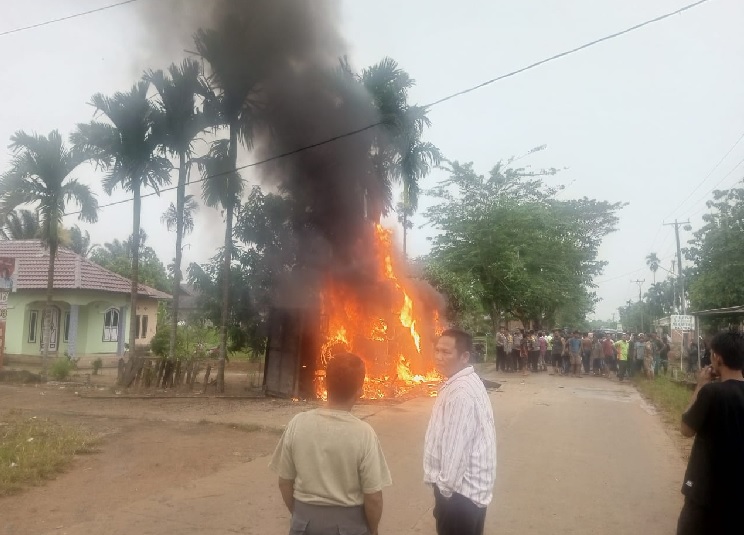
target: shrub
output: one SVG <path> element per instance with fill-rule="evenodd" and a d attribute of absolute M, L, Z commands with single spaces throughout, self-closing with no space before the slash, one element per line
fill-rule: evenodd
<path fill-rule="evenodd" d="M 102 368 L 103 364 L 102 359 L 99 357 L 94 360 L 91 362 L 93 372 L 92 370 L 93 375 L 97 375 L 100 369 Z"/>
<path fill-rule="evenodd" d="M 61 381 L 67 379 L 74 368 L 74 364 L 67 358 L 57 358 L 52 365 L 50 370 L 50 374 L 55 380 Z"/>

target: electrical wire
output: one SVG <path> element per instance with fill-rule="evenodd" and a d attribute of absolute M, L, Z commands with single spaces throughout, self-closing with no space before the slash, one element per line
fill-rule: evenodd
<path fill-rule="evenodd" d="M 744 132 L 726 153 L 723 156 L 703 179 L 674 210 L 671 211 L 664 219 L 668 219 L 678 211 L 693 195 L 712 175 L 716 170 L 738 145 L 744 138 Z"/>
<path fill-rule="evenodd" d="M 702 197 L 707 197 L 711 193 L 717 189 L 720 184 L 740 167 L 744 162 L 744 157 L 725 175 L 709 190 Z M 695 212 L 688 217 L 693 217 L 699 214 L 704 211 L 708 208 L 706 200 L 706 204 L 702 208 Z M 740 177 L 737 181 L 742 180 Z"/>
<path fill-rule="evenodd" d="M 580 46 L 560 53 L 476 85 L 441 98 L 423 106 L 427 109 L 472 92 L 499 81 L 516 75 L 544 64 L 575 53 L 603 42 L 607 41 L 684 12 L 710 1 L 711 0 L 699 0 L 675 10 L 598 39 L 591 41 Z M 377 122 L 349 132 L 332 137 L 325 140 L 274 156 L 224 172 L 210 175 L 191 182 L 196 183 L 222 176 L 248 168 L 257 166 L 333 142 L 343 138 L 358 134 L 381 125 L 383 122 Z M 133 197 L 101 205 L 99 205 L 99 209 L 134 201 Z M 155 192 L 144 194 L 140 197 L 145 198 L 167 191 L 177 189 L 177 187 L 161 188 Z M 138 0 L 129 0 L 121 3 L 98 9 L 98 11 L 119 5 L 133 2 Z M 80 211 L 64 213 L 65 216 L 79 214 Z"/>
<path fill-rule="evenodd" d="M 129 4 L 139 1 L 140 0 L 125 0 L 119 2 L 86 11 L 34 24 L 0 32 L 0 37 L 18 33 L 28 30 L 34 29 L 60 22 L 107 10 Z"/>

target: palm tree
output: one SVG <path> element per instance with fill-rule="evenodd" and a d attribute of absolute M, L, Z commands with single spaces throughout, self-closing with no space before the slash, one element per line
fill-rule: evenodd
<path fill-rule="evenodd" d="M 92 249 L 90 235 L 88 231 L 83 231 L 79 226 L 76 225 L 66 230 L 66 240 L 67 244 L 72 251 L 84 258 L 88 257 Z"/>
<path fill-rule="evenodd" d="M 658 269 L 660 264 L 660 260 L 658 256 L 655 252 L 653 252 L 647 255 L 646 260 L 647 265 L 652 272 L 653 276 L 653 283 L 656 283 L 655 279 L 655 275 Z"/>
<path fill-rule="evenodd" d="M 64 145 L 61 135 L 55 130 L 47 136 L 18 132 L 11 137 L 10 147 L 14 154 L 10 169 L 0 177 L 0 212 L 6 214 L 22 205 L 35 203 L 40 227 L 39 237 L 42 243 L 49 251 L 48 275 L 45 307 L 43 317 L 42 339 L 43 369 L 46 374 L 49 345 L 55 265 L 55 261 L 60 242 L 61 221 L 68 203 L 75 203 L 79 208 L 79 219 L 89 222 L 97 222 L 98 203 L 90 188 L 71 176 L 75 169 L 87 159 L 87 154 L 75 148 L 69 149 Z"/>
<path fill-rule="evenodd" d="M 210 71 L 208 82 L 213 90 L 205 104 L 205 108 L 214 111 L 222 125 L 226 125 L 229 130 L 229 140 L 219 140 L 213 144 L 206 159 L 202 159 L 200 166 L 205 177 L 203 184 L 204 199 L 208 206 L 222 206 L 226 223 L 224 243 L 222 279 L 223 286 L 220 336 L 219 365 L 217 375 L 217 389 L 224 392 L 224 370 L 227 348 L 227 329 L 230 300 L 230 274 L 233 236 L 233 222 L 234 212 L 239 203 L 243 188 L 241 177 L 237 171 L 237 155 L 239 140 L 250 150 L 258 107 L 257 100 L 261 79 L 261 75 L 253 64 L 244 56 L 248 47 L 249 21 L 241 19 L 239 15 L 221 22 L 219 29 L 203 29 L 198 31 L 195 37 L 195 43 L 198 54 L 209 63 Z"/>
<path fill-rule="evenodd" d="M 192 59 L 188 59 L 179 65 L 171 65 L 166 75 L 163 71 L 149 72 L 144 76 L 157 90 L 159 97 L 155 122 L 155 129 L 164 149 L 168 152 L 178 157 L 178 180 L 176 205 L 172 206 L 176 236 L 169 351 L 169 357 L 174 358 L 177 333 L 180 287 L 182 279 L 181 265 L 183 248 L 182 243 L 185 229 L 186 186 L 194 139 L 209 126 L 205 116 L 196 106 L 196 100 L 199 95 L 206 96 L 206 89 L 201 78 L 201 69 L 199 63 Z M 189 225 L 193 230 L 193 216 Z"/>
<path fill-rule="evenodd" d="M 130 312 L 129 347 L 132 356 L 135 352 L 136 330 L 135 318 L 138 292 L 140 237 L 141 195 L 143 188 L 152 188 L 158 191 L 161 186 L 170 182 L 171 162 L 156 153 L 160 143 L 153 129 L 155 114 L 154 108 L 147 96 L 149 84 L 145 81 L 140 81 L 127 92 L 118 92 L 111 98 L 98 93 L 92 97 L 91 104 L 107 118 L 107 122 L 93 121 L 88 124 L 80 124 L 72 137 L 74 143 L 88 152 L 96 163 L 108 171 L 103 180 L 104 191 L 110 196 L 118 187 L 133 194 L 132 253 L 132 276 Z M 129 373 L 125 374 L 124 383 L 129 382 L 134 359 L 130 358 Z"/>
<path fill-rule="evenodd" d="M 411 226 L 409 219 L 418 207 L 419 185 L 420 180 L 427 176 L 433 167 L 441 163 L 442 155 L 438 148 L 431 143 L 422 141 L 424 130 L 431 125 L 425 107 L 408 105 L 408 90 L 415 85 L 415 81 L 392 59 L 387 57 L 378 63 L 364 70 L 359 78 L 361 82 L 370 94 L 381 118 L 383 130 L 376 138 L 372 153 L 373 162 L 376 170 L 383 205 L 379 209 L 385 214 L 391 207 L 391 190 L 393 182 L 401 182 L 403 187 L 402 200 L 398 207 L 399 219 L 403 227 L 403 249 L 405 255 L 407 247 L 407 233 Z"/>
<path fill-rule="evenodd" d="M 10 211 L 5 217 L 5 222 L 2 228 L 0 228 L 0 238 L 8 240 L 32 240 L 40 238 L 41 226 L 38 214 L 30 210 L 24 209 Z"/>
<path fill-rule="evenodd" d="M 194 230 L 195 226 L 194 214 L 199 211 L 199 205 L 193 195 L 186 195 L 183 201 L 182 220 L 181 225 L 183 234 L 185 235 L 190 233 Z M 179 214 L 176 205 L 171 203 L 161 217 L 161 223 L 165 224 L 168 231 L 172 231 L 177 228 L 179 218 Z"/>

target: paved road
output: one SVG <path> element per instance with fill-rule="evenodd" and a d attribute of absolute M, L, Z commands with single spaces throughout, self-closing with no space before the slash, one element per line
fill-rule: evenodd
<path fill-rule="evenodd" d="M 495 497 L 487 518 L 486 534 L 587 534 L 628 535 L 673 533 L 681 503 L 679 489 L 684 467 L 678 442 L 672 439 L 658 415 L 644 403 L 631 386 L 597 378 L 572 379 L 536 374 L 524 379 L 519 376 L 486 376 L 504 381 L 500 391 L 491 393 L 497 426 L 499 464 Z M 128 498 L 89 522 L 50 532 L 56 534 L 122 534 L 183 535 L 207 533 L 281 534 L 287 531 L 288 519 L 277 493 L 274 475 L 267 470 L 268 458 L 260 457 L 235 469 L 216 473 L 153 499 L 140 500 Z M 384 535 L 434 534 L 431 492 L 421 484 L 422 440 L 432 403 L 431 399 L 418 399 L 379 410 L 361 409 L 379 434 L 393 475 L 395 486 L 385 491 L 385 512 L 380 532 Z"/>

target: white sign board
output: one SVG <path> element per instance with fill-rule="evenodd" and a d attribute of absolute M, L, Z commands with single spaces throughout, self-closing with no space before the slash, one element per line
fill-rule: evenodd
<path fill-rule="evenodd" d="M 670 317 L 671 329 L 679 331 L 690 331 L 694 329 L 695 321 L 694 316 L 688 315 L 671 315 Z"/>

